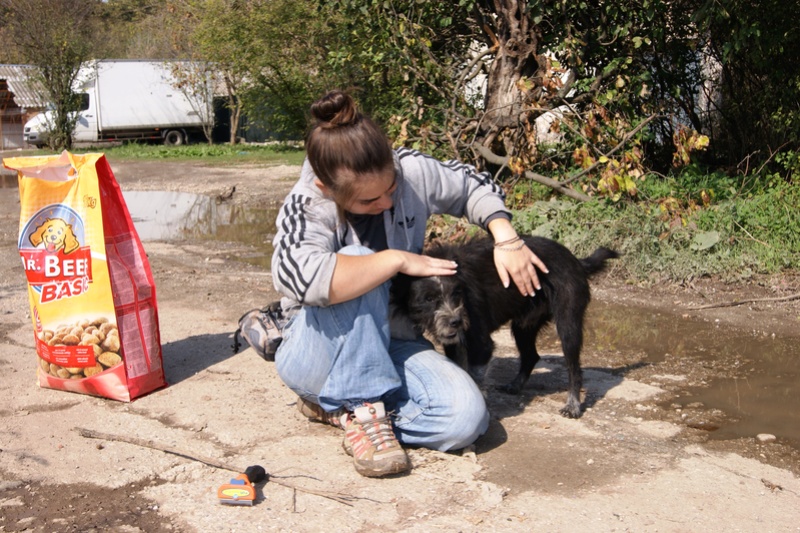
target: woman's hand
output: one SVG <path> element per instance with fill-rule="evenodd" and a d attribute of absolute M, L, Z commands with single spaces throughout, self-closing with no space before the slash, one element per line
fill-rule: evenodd
<path fill-rule="evenodd" d="M 457 266 L 455 262 L 421 255 L 399 250 L 390 249 L 379 252 L 359 256 L 336 254 L 336 263 L 329 291 L 329 303 L 334 304 L 349 300 L 363 295 L 391 278 L 398 273 L 402 273 L 412 276 L 423 276 L 452 275 L 456 273 Z"/>
<path fill-rule="evenodd" d="M 454 275 L 457 269 L 457 265 L 455 261 L 436 258 L 424 255 L 415 254 L 410 252 L 397 251 L 402 257 L 402 263 L 399 272 L 410 276 L 420 277 L 429 276 L 443 276 Z"/>
<path fill-rule="evenodd" d="M 535 296 L 535 290 L 542 289 L 536 271 L 536 266 L 543 272 L 548 273 L 547 269 L 543 262 L 529 249 L 522 239 L 504 246 L 495 246 L 493 255 L 496 268 L 504 287 L 509 288 L 511 279 L 523 296 Z"/>
<path fill-rule="evenodd" d="M 493 220 L 488 224 L 488 228 L 495 240 L 494 259 L 496 268 L 504 287 L 508 288 L 512 280 L 523 296 L 533 296 L 541 287 L 535 267 L 538 267 L 540 271 L 547 273 L 548 269 L 540 259 L 532 252 L 518 235 L 508 219 L 501 217 Z"/>

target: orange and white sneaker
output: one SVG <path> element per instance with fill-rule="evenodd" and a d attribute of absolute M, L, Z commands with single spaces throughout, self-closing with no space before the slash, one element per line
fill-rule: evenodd
<path fill-rule="evenodd" d="M 353 456 L 355 468 L 358 473 L 367 477 L 380 477 L 405 472 L 411 469 L 410 460 L 395 436 L 392 423 L 385 411 L 384 402 L 376 402 L 371 404 L 367 403 L 355 409 L 353 413 L 346 417 L 343 447 L 347 453 Z"/>
<path fill-rule="evenodd" d="M 306 417 L 309 421 L 327 424 L 344 430 L 343 416 L 348 412 L 343 408 L 331 412 L 327 412 L 319 405 L 299 397 L 297 403 L 298 410 L 302 416 Z"/>

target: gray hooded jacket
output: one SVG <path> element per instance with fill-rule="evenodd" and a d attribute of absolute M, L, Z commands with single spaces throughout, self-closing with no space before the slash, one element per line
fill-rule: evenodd
<path fill-rule="evenodd" d="M 504 205 L 504 194 L 487 173 L 478 173 L 474 167 L 455 161 L 443 162 L 414 150 L 400 148 L 394 153 L 397 187 L 393 195 L 393 208 L 383 213 L 388 248 L 420 253 L 423 248 L 428 217 L 433 214 L 447 214 L 460 217 L 465 216 L 470 222 L 486 229 L 486 224 L 498 214 L 510 218 L 510 214 Z M 302 168 L 300 178 L 284 201 L 277 219 L 277 231 L 273 241 L 272 274 L 274 286 L 285 297 L 282 302 L 284 310 L 289 310 L 298 304 L 324 306 L 329 305 L 329 289 L 336 262 L 336 252 L 346 245 L 361 244 L 358 235 L 349 223 L 340 219 L 335 203 L 324 196 L 314 183 L 315 175 L 307 159 Z"/>

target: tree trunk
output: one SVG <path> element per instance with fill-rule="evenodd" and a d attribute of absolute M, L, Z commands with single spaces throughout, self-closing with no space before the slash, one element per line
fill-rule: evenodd
<path fill-rule="evenodd" d="M 528 90 L 519 83 L 524 77 L 534 81 L 539 67 L 537 59 L 537 39 L 526 11 L 527 2 L 516 0 L 493 0 L 494 10 L 496 15 L 494 30 L 484 27 L 490 38 L 495 44 L 497 51 L 489 69 L 485 105 L 485 114 L 482 124 L 484 144 L 491 143 L 503 129 L 518 127 L 524 108 Z"/>
<path fill-rule="evenodd" d="M 233 77 L 226 72 L 223 74 L 227 93 L 227 105 L 230 113 L 229 118 L 230 122 L 229 127 L 229 144 L 233 145 L 237 144 L 237 135 L 241 113 L 241 103 L 238 97 L 238 88 L 239 84 L 235 82 Z"/>
<path fill-rule="evenodd" d="M 237 135 L 239 126 L 241 110 L 240 105 L 235 104 L 231 109 L 230 118 L 230 138 L 229 145 L 235 145 L 238 141 L 238 137 Z"/>

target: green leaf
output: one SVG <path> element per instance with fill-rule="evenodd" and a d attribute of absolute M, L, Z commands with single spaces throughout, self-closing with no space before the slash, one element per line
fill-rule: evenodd
<path fill-rule="evenodd" d="M 699 232 L 695 234 L 690 245 L 690 249 L 697 251 L 702 251 L 711 248 L 720 241 L 720 234 L 716 231 L 709 231 L 707 232 Z"/>
<path fill-rule="evenodd" d="M 556 226 L 556 222 L 547 222 L 541 225 L 540 225 L 533 230 L 532 234 L 535 236 L 539 236 L 547 238 L 554 238 L 554 230 Z"/>

